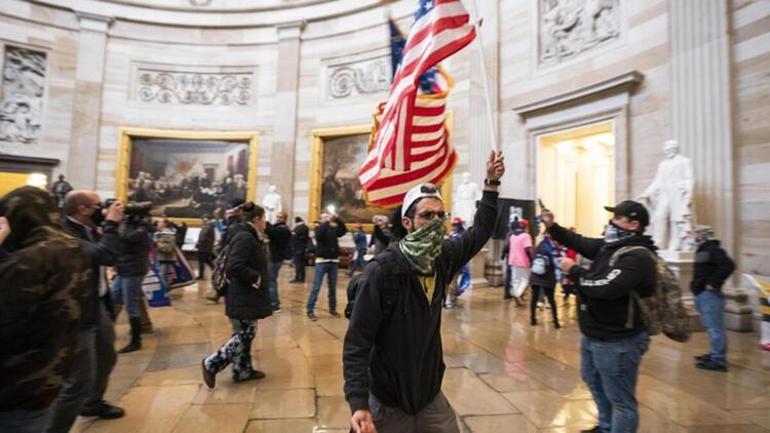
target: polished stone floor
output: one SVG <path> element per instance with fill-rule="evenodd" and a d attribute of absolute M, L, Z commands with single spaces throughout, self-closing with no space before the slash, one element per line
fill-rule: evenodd
<path fill-rule="evenodd" d="M 144 337 L 144 350 L 120 356 L 107 396 L 127 409 L 126 418 L 110 421 L 79 420 L 74 431 L 92 433 L 206 432 L 225 433 L 264 433 L 347 432 L 349 411 L 342 392 L 341 351 L 348 320 L 331 318 L 326 311 L 326 288 L 322 292 L 315 324 L 306 319 L 303 308 L 309 286 L 287 284 L 291 269 L 283 269 L 280 282 L 284 313 L 259 322 L 253 356 L 257 367 L 268 375 L 260 381 L 233 385 L 227 372 L 220 375 L 216 389 L 208 390 L 200 379 L 199 361 L 231 336 L 222 305 L 214 305 L 201 298 L 207 283 L 176 290 L 173 307 L 150 310 L 156 333 Z M 530 327 L 527 310 L 502 301 L 500 289 L 481 288 L 462 295 L 460 307 L 444 313 L 443 338 L 447 369 L 442 388 L 456 411 L 464 432 L 573 432 L 595 425 L 596 408 L 579 376 L 579 334 L 576 323 L 574 302 L 559 307 L 565 329 L 554 330 L 541 312 L 541 326 Z M 705 333 L 697 333 L 688 344 L 681 344 L 656 336 L 643 362 L 638 392 L 641 409 L 641 432 L 650 433 L 751 433 L 770 432 L 770 353 L 758 351 L 757 334 L 729 333 L 729 374 L 695 370 L 691 358 L 707 348 Z M 128 329 L 122 316 L 117 327 L 119 347 L 126 344 Z M 345 304 L 344 293 L 347 279 L 341 271 L 338 292 L 340 311 Z"/>

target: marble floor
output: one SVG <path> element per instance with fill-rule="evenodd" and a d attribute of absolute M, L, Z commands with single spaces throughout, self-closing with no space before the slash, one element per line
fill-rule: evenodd
<path fill-rule="evenodd" d="M 199 362 L 230 336 L 230 325 L 223 313 L 223 305 L 214 305 L 203 299 L 206 283 L 175 290 L 172 308 L 150 309 L 156 332 L 144 337 L 143 350 L 120 356 L 106 397 L 126 408 L 127 417 L 106 422 L 80 418 L 73 431 L 92 433 L 160 433 L 165 432 L 266 433 L 347 432 L 349 410 L 342 393 L 341 351 L 348 320 L 331 318 L 326 311 L 326 288 L 322 292 L 315 324 L 305 317 L 303 308 L 309 285 L 289 285 L 290 269 L 284 268 L 279 282 L 284 313 L 259 322 L 253 356 L 257 367 L 267 373 L 265 380 L 235 385 L 224 372 L 213 391 L 202 385 Z M 442 388 L 457 413 L 463 432 L 536 432 L 567 433 L 590 427 L 595 424 L 596 408 L 579 376 L 579 341 L 574 302 L 559 307 L 564 329 L 554 330 L 541 312 L 541 326 L 529 326 L 527 310 L 501 300 L 501 289 L 479 288 L 463 295 L 459 308 L 444 313 L 443 334 L 446 373 Z M 757 334 L 729 333 L 729 374 L 695 370 L 692 355 L 703 353 L 707 345 L 705 333 L 698 333 L 685 345 L 656 336 L 643 362 L 638 392 L 641 409 L 641 432 L 650 433 L 751 433 L 770 432 L 770 353 L 758 351 Z M 340 273 L 337 304 L 344 308 L 347 278 Z M 119 347 L 127 342 L 128 328 L 122 316 L 117 327 Z"/>

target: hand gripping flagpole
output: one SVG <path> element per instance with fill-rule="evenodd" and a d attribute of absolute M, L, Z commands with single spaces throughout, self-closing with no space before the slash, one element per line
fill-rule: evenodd
<path fill-rule="evenodd" d="M 488 77 L 481 31 L 481 27 L 483 20 L 479 16 L 475 0 L 470 0 L 475 18 L 474 26 L 476 31 L 476 39 L 478 43 L 482 76 L 482 81 L 488 121 L 492 144 L 492 151 L 499 152 L 499 147 L 490 96 Z"/>

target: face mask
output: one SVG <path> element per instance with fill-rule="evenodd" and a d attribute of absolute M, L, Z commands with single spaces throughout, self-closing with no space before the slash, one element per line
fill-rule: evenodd
<path fill-rule="evenodd" d="M 435 259 L 439 256 L 444 239 L 447 231 L 443 220 L 439 218 L 435 218 L 415 231 L 409 234 L 399 242 L 400 249 L 415 270 L 422 274 L 429 275 L 434 273 L 434 267 Z"/>
<path fill-rule="evenodd" d="M 635 232 L 626 230 L 620 227 L 611 220 L 605 227 L 604 239 L 606 243 L 614 243 L 628 238 L 637 234 Z"/>
<path fill-rule="evenodd" d="M 100 227 L 105 220 L 105 219 L 101 205 L 98 209 L 94 209 L 94 211 L 90 218 L 95 227 Z"/>

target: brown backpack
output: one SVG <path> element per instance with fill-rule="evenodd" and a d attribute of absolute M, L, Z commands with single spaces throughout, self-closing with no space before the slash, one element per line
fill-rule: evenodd
<path fill-rule="evenodd" d="M 642 298 L 633 290 L 629 299 L 629 315 L 627 326 L 632 328 L 633 322 L 634 301 L 639 305 L 642 319 L 650 335 L 656 335 L 662 333 L 672 340 L 679 342 L 685 342 L 689 340 L 690 334 L 690 321 L 682 300 L 682 290 L 674 273 L 664 260 L 648 248 L 640 246 L 630 246 L 621 248 L 612 255 L 610 263 L 612 267 L 618 258 L 624 254 L 637 250 L 644 250 L 656 263 L 656 275 L 654 292 L 651 296 Z"/>

